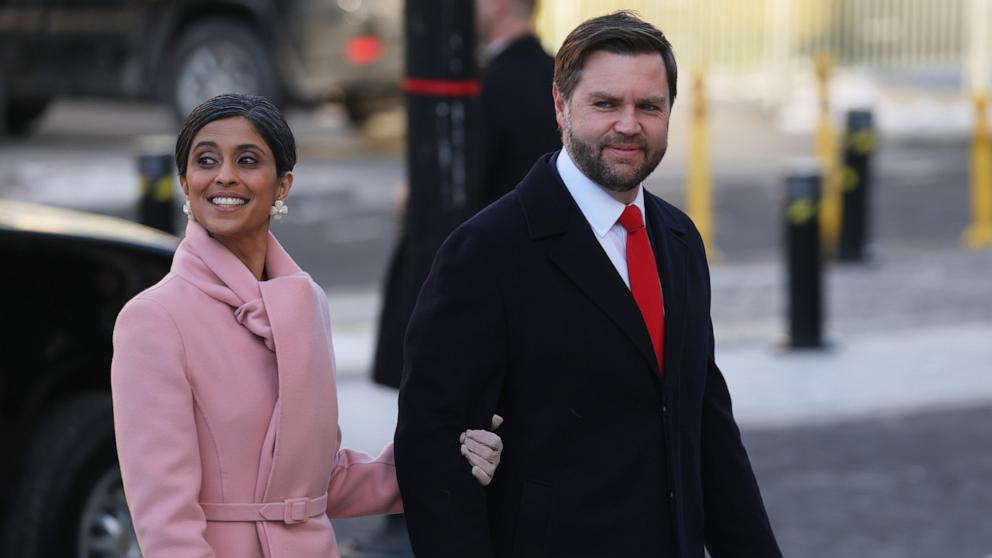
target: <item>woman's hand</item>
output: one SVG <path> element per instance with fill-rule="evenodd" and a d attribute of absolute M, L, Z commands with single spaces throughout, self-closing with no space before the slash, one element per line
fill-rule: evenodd
<path fill-rule="evenodd" d="M 471 472 L 481 485 L 486 486 L 490 483 L 499 464 L 503 446 L 501 438 L 494 431 L 503 423 L 503 418 L 495 414 L 492 419 L 492 431 L 486 430 L 467 430 L 461 434 L 460 438 L 462 455 L 467 459 L 472 466 Z"/>

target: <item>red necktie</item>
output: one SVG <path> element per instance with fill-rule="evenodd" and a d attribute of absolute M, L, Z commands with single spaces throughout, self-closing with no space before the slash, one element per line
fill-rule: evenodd
<path fill-rule="evenodd" d="M 660 374 L 664 374 L 663 362 L 664 342 L 664 313 L 661 287 L 656 262 L 640 210 L 636 205 L 629 205 L 624 210 L 619 219 L 620 224 L 627 230 L 626 253 L 631 292 L 640 311 L 649 334 L 657 358 Z"/>

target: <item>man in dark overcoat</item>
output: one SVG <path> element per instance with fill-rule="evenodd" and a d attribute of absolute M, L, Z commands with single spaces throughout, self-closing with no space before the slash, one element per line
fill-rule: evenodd
<path fill-rule="evenodd" d="M 670 111 L 676 95 L 676 66 L 670 43 L 658 29 L 627 12 L 587 20 L 569 35 L 556 56 L 553 97 L 565 149 L 540 158 L 525 179 L 511 192 L 455 230 L 440 249 L 418 301 L 407 334 L 395 450 L 397 470 L 414 552 L 424 557 L 704 557 L 704 547 L 714 557 L 780 558 L 780 554 L 733 414 L 727 385 L 715 362 L 708 267 L 701 238 L 688 216 L 641 186 L 665 154 Z M 495 411 L 504 416 L 502 462 L 490 487 L 479 487 L 451 441 L 464 428 L 484 428 Z"/>

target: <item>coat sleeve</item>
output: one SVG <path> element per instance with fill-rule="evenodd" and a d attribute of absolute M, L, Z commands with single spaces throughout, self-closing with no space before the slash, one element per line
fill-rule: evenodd
<path fill-rule="evenodd" d="M 781 558 L 781 553 L 776 542 L 740 432 L 733 415 L 730 394 L 725 380 L 715 361 L 715 347 L 712 324 L 709 314 L 710 285 L 707 269 L 705 290 L 708 327 L 708 363 L 702 413 L 701 440 L 701 462 L 704 514 L 704 534 L 706 547 L 713 558 L 724 558 L 736 556 L 747 556 L 757 558 Z M 701 240 L 698 249 L 703 250 Z"/>
<path fill-rule="evenodd" d="M 506 343 L 505 318 L 492 251 L 477 233 L 464 226 L 453 233 L 439 251 L 419 297 L 408 328 L 404 353 L 404 379 L 401 388 L 395 446 L 398 477 L 414 553 L 419 556 L 489 558 L 492 553 L 485 489 L 472 477 L 470 466 L 460 454 L 458 436 L 465 428 L 486 429 L 496 407 L 506 367 Z"/>
<path fill-rule="evenodd" d="M 111 375 L 116 440 L 125 492 L 142 553 L 145 558 L 166 558 L 178 556 L 204 558 L 216 556 L 204 537 L 206 521 L 198 500 L 201 484 L 201 466 L 194 414 L 194 395 L 186 374 L 186 361 L 183 343 L 178 328 L 167 311 L 154 300 L 135 299 L 126 305 L 118 317 L 113 336 L 114 346 Z"/>
<path fill-rule="evenodd" d="M 393 445 L 389 443 L 377 457 L 349 449 L 342 449 L 338 451 L 329 482 L 327 515 L 332 519 L 384 514 L 401 513 L 403 508 L 397 483 L 393 453 Z M 340 445 L 341 433 L 339 428 L 338 439 Z"/>
<path fill-rule="evenodd" d="M 362 452 L 341 448 L 342 436 L 341 428 L 337 427 L 335 447 L 340 448 L 335 455 L 328 486 L 327 516 L 333 519 L 403 512 L 396 476 L 392 444 L 388 444 L 376 458 Z M 311 283 L 319 306 L 328 345 L 332 350 L 332 362 L 334 357 L 329 306 L 326 296 L 323 291 L 316 283 Z"/>

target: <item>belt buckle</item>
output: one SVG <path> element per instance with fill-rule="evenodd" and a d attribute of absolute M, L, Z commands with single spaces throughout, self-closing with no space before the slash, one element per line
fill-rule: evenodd
<path fill-rule="evenodd" d="M 308 498 L 305 497 L 301 498 L 293 498 L 284 500 L 284 516 L 283 520 L 285 524 L 289 525 L 302 523 L 306 522 L 309 518 L 307 511 Z"/>

